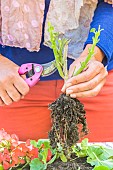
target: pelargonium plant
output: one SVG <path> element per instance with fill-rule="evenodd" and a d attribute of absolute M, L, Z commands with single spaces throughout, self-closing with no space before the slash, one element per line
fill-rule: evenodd
<path fill-rule="evenodd" d="M 11 135 L 7 133 L 3 128 L 1 131 L 0 129 L 0 170 L 17 169 L 23 165 L 22 169 L 28 165 L 33 159 L 38 157 L 38 148 L 35 148 L 32 144 L 31 146 L 29 138 L 26 142 L 20 142 L 18 136 L 14 134 Z M 22 168 L 18 169 L 21 170 L 21 169 Z"/>
<path fill-rule="evenodd" d="M 40 164 L 41 162 L 44 167 L 45 165 L 45 163 L 50 161 L 51 157 L 52 157 L 52 153 L 50 149 L 50 145 L 48 141 L 44 140 L 38 141 L 38 143 L 35 142 L 37 141 L 33 141 L 29 139 L 25 142 L 20 142 L 18 136 L 15 134 L 11 134 L 11 135 L 7 133 L 4 129 L 1 129 L 0 132 L 0 170 L 20 170 L 29 169 L 29 167 L 30 163 L 32 168 L 32 161 L 33 159 L 36 163 L 35 159 L 40 161 Z M 38 170 L 36 167 L 34 170 Z M 38 166 L 40 166 L 39 163 Z"/>

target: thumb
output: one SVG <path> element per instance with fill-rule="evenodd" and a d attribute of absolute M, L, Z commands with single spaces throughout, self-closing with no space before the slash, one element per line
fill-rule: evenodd
<path fill-rule="evenodd" d="M 80 62 L 78 62 L 74 61 L 71 65 L 69 69 L 69 78 L 73 77 L 78 69 L 79 69 L 81 65 Z"/>

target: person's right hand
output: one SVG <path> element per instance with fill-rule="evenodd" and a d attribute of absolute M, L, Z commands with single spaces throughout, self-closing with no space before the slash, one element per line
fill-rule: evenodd
<path fill-rule="evenodd" d="M 20 76 L 18 72 L 19 66 L 14 63 L 8 59 L 4 57 L 1 54 L 0 57 L 0 106 L 7 105 L 9 105 L 20 100 L 22 98 L 29 92 L 29 87 L 25 81 L 23 77 Z"/>
<path fill-rule="evenodd" d="M 104 2 L 106 2 L 110 4 L 113 4 L 113 0 L 104 0 Z"/>

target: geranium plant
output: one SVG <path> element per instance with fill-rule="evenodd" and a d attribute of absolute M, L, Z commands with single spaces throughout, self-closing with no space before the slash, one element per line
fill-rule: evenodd
<path fill-rule="evenodd" d="M 14 134 L 11 135 L 7 133 L 3 128 L 1 131 L 0 129 L 0 170 L 15 169 L 15 168 L 20 170 L 22 169 L 28 165 L 31 161 L 33 159 L 38 157 L 38 149 L 36 148 L 34 148 L 34 146 L 30 144 L 30 140 L 28 140 L 25 142 L 20 142 L 18 136 Z M 23 166 L 21 165 L 25 165 Z M 22 166 L 22 168 L 20 167 Z"/>

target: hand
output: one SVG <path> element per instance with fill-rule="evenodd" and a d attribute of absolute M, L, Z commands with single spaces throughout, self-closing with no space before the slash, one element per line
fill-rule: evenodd
<path fill-rule="evenodd" d="M 113 0 L 104 0 L 104 2 L 106 2 L 110 4 L 113 4 Z"/>
<path fill-rule="evenodd" d="M 97 47 L 95 48 L 96 54 L 89 63 L 86 69 L 80 74 L 76 76 L 72 77 L 71 77 L 75 67 L 78 69 L 79 66 L 80 68 L 80 62 L 82 62 L 85 60 L 85 56 L 86 56 L 88 52 L 89 44 L 84 51 L 78 59 L 74 61 L 70 67 L 69 72 L 69 78 L 64 85 L 62 89 L 62 93 L 63 92 L 70 95 L 70 96 L 74 98 L 85 97 L 90 97 L 98 95 L 98 94 L 105 83 L 106 79 L 106 78 L 108 74 L 106 70 L 101 62 L 104 56 L 104 55 L 101 50 Z"/>
<path fill-rule="evenodd" d="M 16 102 L 18 101 L 26 95 L 29 91 L 29 87 L 25 81 L 24 82 L 24 78 L 19 75 L 18 72 L 19 67 L 11 61 L 1 55 L 0 56 L 0 106 L 7 105 L 9 105 L 13 103 L 11 102 Z"/>

